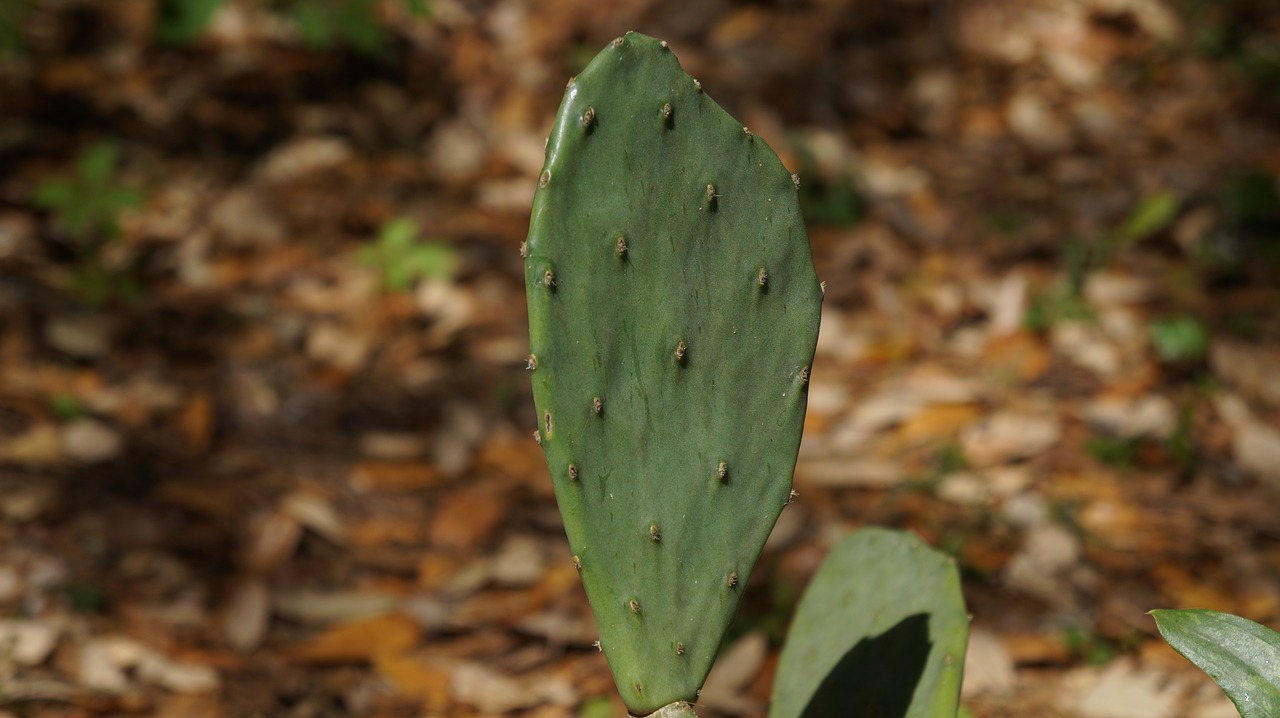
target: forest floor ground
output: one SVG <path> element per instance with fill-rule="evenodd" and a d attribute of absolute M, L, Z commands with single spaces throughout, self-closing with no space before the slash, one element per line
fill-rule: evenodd
<path fill-rule="evenodd" d="M 795 491 L 746 589 L 744 604 L 699 710 L 707 715 L 763 716 L 786 621 L 826 550 L 849 530 L 870 524 L 910 530 L 957 558 L 973 623 L 963 702 L 973 717 L 1225 718 L 1235 711 L 1208 679 L 1159 640 L 1148 609 L 1193 606 L 1229 611 L 1275 627 L 1280 616 L 1280 14 L 1265 2 L 1124 0 L 826 3 L 545 2 L 434 0 L 424 17 L 396 1 L 344 19 L 227 0 L 192 30 L 176 2 L 39 1 L 15 4 L 0 70 L 0 717 L 178 716 L 622 716 L 533 432 L 520 243 L 563 82 L 612 37 L 630 28 L 668 39 L 687 71 L 799 172 L 818 274 L 828 284 Z"/>

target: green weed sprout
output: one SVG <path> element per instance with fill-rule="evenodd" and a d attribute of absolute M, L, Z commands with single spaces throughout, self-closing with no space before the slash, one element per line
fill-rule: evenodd
<path fill-rule="evenodd" d="M 458 261 L 452 247 L 442 243 L 420 241 L 418 225 L 411 218 L 403 217 L 390 221 L 383 225 L 375 242 L 360 249 L 357 256 L 362 264 L 375 268 L 380 272 L 384 288 L 391 292 L 401 292 L 409 289 L 420 279 L 447 279 L 453 276 Z"/>
<path fill-rule="evenodd" d="M 145 198 L 139 191 L 120 183 L 116 176 L 119 154 L 118 146 L 113 142 L 104 140 L 83 151 L 76 159 L 73 171 L 69 174 L 44 180 L 36 188 L 32 197 L 34 205 L 51 213 L 57 230 L 69 241 L 76 254 L 69 287 L 89 304 L 98 305 L 114 297 L 130 298 L 141 292 L 130 266 L 118 267 L 106 261 L 105 251 L 120 235 L 119 218 L 124 211 L 142 205 Z"/>

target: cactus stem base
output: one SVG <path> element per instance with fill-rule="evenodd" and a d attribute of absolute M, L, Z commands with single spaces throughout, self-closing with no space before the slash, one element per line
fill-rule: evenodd
<path fill-rule="evenodd" d="M 697 718 L 697 715 L 690 703 L 684 702 L 675 702 L 666 705 L 660 708 L 656 711 L 647 715 L 643 718 Z M 632 718 L 640 718 L 633 715 Z"/>

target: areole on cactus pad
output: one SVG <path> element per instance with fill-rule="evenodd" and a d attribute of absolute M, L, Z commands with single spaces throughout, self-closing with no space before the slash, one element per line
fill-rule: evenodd
<path fill-rule="evenodd" d="M 683 69 L 664 41 L 631 32 L 609 44 L 568 86 L 547 146 L 524 253 L 531 340 L 529 360 L 538 419 L 536 435 L 545 452 L 572 553 L 599 626 L 601 644 L 625 704 L 639 716 L 680 701 L 695 701 L 761 549 L 788 498 L 802 429 L 822 296 L 800 214 L 795 181 L 767 144 L 724 112 Z"/>

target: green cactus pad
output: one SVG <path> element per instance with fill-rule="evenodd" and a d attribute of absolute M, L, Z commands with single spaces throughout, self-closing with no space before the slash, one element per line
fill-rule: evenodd
<path fill-rule="evenodd" d="M 569 84 L 549 141 L 524 252 L 532 353 L 529 361 L 539 424 L 536 436 L 545 452 L 572 552 L 596 616 L 603 648 L 627 708 L 641 716 L 674 701 L 695 701 L 760 551 L 788 497 L 805 413 L 809 368 L 817 340 L 821 295 L 797 201 L 796 184 L 770 148 L 722 110 L 682 68 L 665 43 L 633 32 L 612 42 Z"/>
<path fill-rule="evenodd" d="M 886 716 L 909 718 L 939 718 L 956 715 L 968 637 L 968 622 L 957 570 L 951 558 L 925 545 L 912 534 L 881 529 L 863 529 L 846 537 L 828 554 L 801 601 L 780 658 L 774 684 L 770 718 L 876 718 Z"/>

